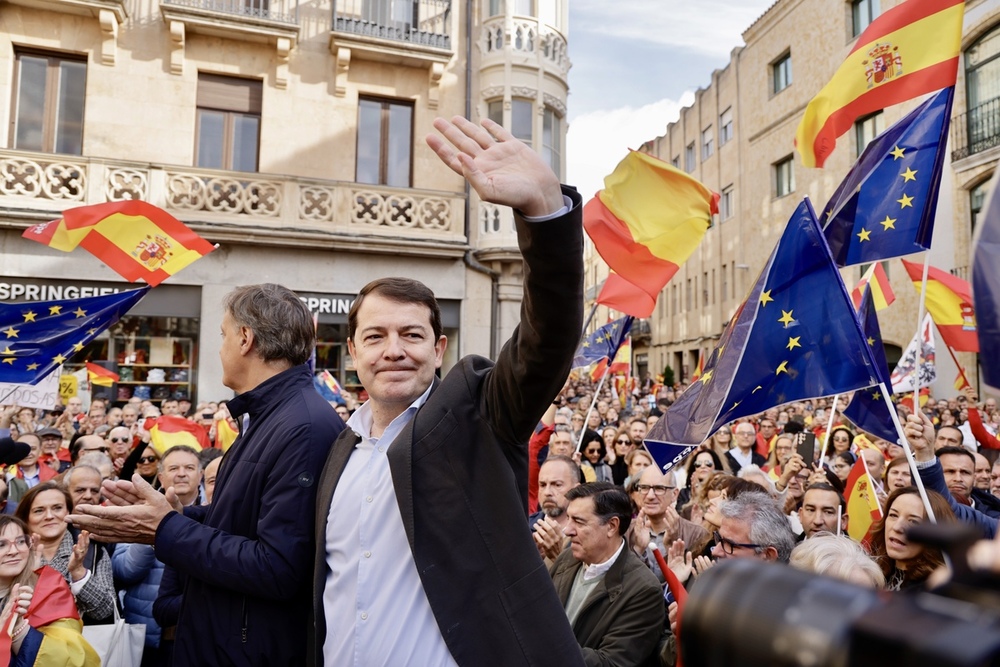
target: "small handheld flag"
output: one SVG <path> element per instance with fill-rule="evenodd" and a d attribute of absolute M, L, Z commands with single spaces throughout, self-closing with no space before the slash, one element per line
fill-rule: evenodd
<path fill-rule="evenodd" d="M 945 344 L 957 351 L 979 352 L 979 344 L 977 335 L 976 314 L 972 298 L 972 290 L 969 283 L 943 270 L 933 267 L 928 267 L 926 302 L 927 309 L 938 329 Z M 923 265 L 901 260 L 918 293 L 921 289 Z"/>
<path fill-rule="evenodd" d="M 609 362 L 614 359 L 619 349 L 630 331 L 633 320 L 632 316 L 626 316 L 602 326 L 583 340 L 578 348 L 573 361 L 573 368 L 586 367 L 603 359 Z"/>
<path fill-rule="evenodd" d="M 99 365 L 87 362 L 86 367 L 89 382 L 94 385 L 106 387 L 111 387 L 114 383 L 118 382 L 120 378 L 118 374 Z"/>

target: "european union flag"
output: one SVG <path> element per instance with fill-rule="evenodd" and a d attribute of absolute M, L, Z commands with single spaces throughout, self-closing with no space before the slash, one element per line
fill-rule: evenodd
<path fill-rule="evenodd" d="M 946 88 L 927 100 L 872 141 L 859 158 L 824 209 L 821 221 L 834 259 L 838 266 L 848 266 L 912 254 L 930 248 L 933 231 L 933 223 L 944 161 L 954 88 Z"/>
<path fill-rule="evenodd" d="M 634 318 L 630 316 L 626 316 L 601 327 L 582 341 L 575 355 L 573 362 L 573 368 L 585 367 L 602 359 L 613 360 L 619 348 L 628 334 Z"/>
<path fill-rule="evenodd" d="M 869 356 L 864 351 L 865 341 L 847 290 L 834 263 L 808 199 L 798 206 L 771 256 L 749 294 L 725 330 L 702 375 L 676 401 L 650 431 L 644 442 L 659 465 L 670 467 L 726 423 L 792 401 L 830 395 L 878 384 L 878 375 Z"/>
<path fill-rule="evenodd" d="M 994 175 L 992 191 L 983 213 L 978 220 L 978 228 L 975 234 L 972 273 L 972 285 L 979 345 L 979 360 L 982 370 L 983 383 L 995 393 L 1000 392 L 1000 197 L 997 192 L 998 177 Z"/>
<path fill-rule="evenodd" d="M 151 288 L 147 287 L 106 295 L 69 300 L 17 303 L 0 303 L 0 348 L 0 382 L 33 384 L 70 359 L 101 333 L 115 323 L 137 303 Z"/>
<path fill-rule="evenodd" d="M 843 411 L 844 416 L 862 430 L 876 437 L 895 443 L 899 438 L 890 411 L 895 409 L 888 397 L 883 395 L 879 385 L 856 391 L 851 401 Z M 864 294 L 859 312 L 861 326 L 872 354 L 879 380 L 887 387 L 891 386 L 888 367 L 883 346 L 871 289 L 866 289 Z"/>

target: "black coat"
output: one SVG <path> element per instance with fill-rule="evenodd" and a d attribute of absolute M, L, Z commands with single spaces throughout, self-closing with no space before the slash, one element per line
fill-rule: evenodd
<path fill-rule="evenodd" d="M 308 366 L 301 365 L 285 371 L 227 403 L 234 418 L 249 413 L 249 425 L 228 451 L 219 471 L 212 505 L 170 514 L 158 527 L 155 545 L 157 558 L 187 577 L 176 632 L 175 665 L 285 665 L 301 667 L 306 659 L 307 622 L 310 606 L 310 573 L 313 568 L 316 483 L 331 445 L 345 426 L 331 406 L 316 393 Z"/>
<path fill-rule="evenodd" d="M 476 356 L 464 357 L 433 389 L 425 403 L 392 444 L 387 454 L 395 491 L 411 553 L 439 629 L 454 659 L 460 666 L 505 665 L 583 665 L 582 655 L 526 524 L 528 438 L 566 379 L 582 325 L 582 236 L 580 196 L 573 193 L 574 210 L 558 219 L 537 223 L 516 222 L 524 264 L 524 293 L 520 323 L 495 362 Z M 327 515 L 336 485 L 358 438 L 355 434 L 346 431 L 335 445 L 324 471 L 317 500 L 316 553 L 313 599 L 316 622 L 312 659 L 321 665 L 325 630 L 323 593 L 328 573 L 324 543 Z"/>

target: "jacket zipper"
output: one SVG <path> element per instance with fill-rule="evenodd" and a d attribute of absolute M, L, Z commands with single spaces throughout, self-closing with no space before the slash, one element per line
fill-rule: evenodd
<path fill-rule="evenodd" d="M 245 595 L 242 601 L 242 627 L 241 631 L 242 641 L 245 644 L 247 641 L 247 627 L 248 623 L 247 600 Z"/>

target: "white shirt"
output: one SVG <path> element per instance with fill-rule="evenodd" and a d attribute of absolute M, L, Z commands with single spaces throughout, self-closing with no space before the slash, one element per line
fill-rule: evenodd
<path fill-rule="evenodd" d="M 612 556 L 607 560 L 602 563 L 586 565 L 583 574 L 583 580 L 586 581 L 602 576 L 608 571 L 620 555 L 626 542 L 622 538 L 622 543 Z"/>
<path fill-rule="evenodd" d="M 363 438 L 350 456 L 333 496 L 326 524 L 326 558 L 329 571 L 323 596 L 326 626 L 323 656 L 326 667 L 417 665 L 431 667 L 456 665 L 444 641 L 419 578 L 402 521 L 387 457 L 389 447 L 427 399 L 430 392 L 429 388 L 390 423 L 380 438 L 370 437 L 373 420 L 370 403 L 366 403 L 349 418 L 347 425 Z"/>
<path fill-rule="evenodd" d="M 752 464 L 753 458 L 753 451 L 752 447 L 745 455 L 739 447 L 734 447 L 729 452 L 741 467 L 742 468 L 746 467 Z M 735 475 L 738 471 L 734 471 Z"/>

